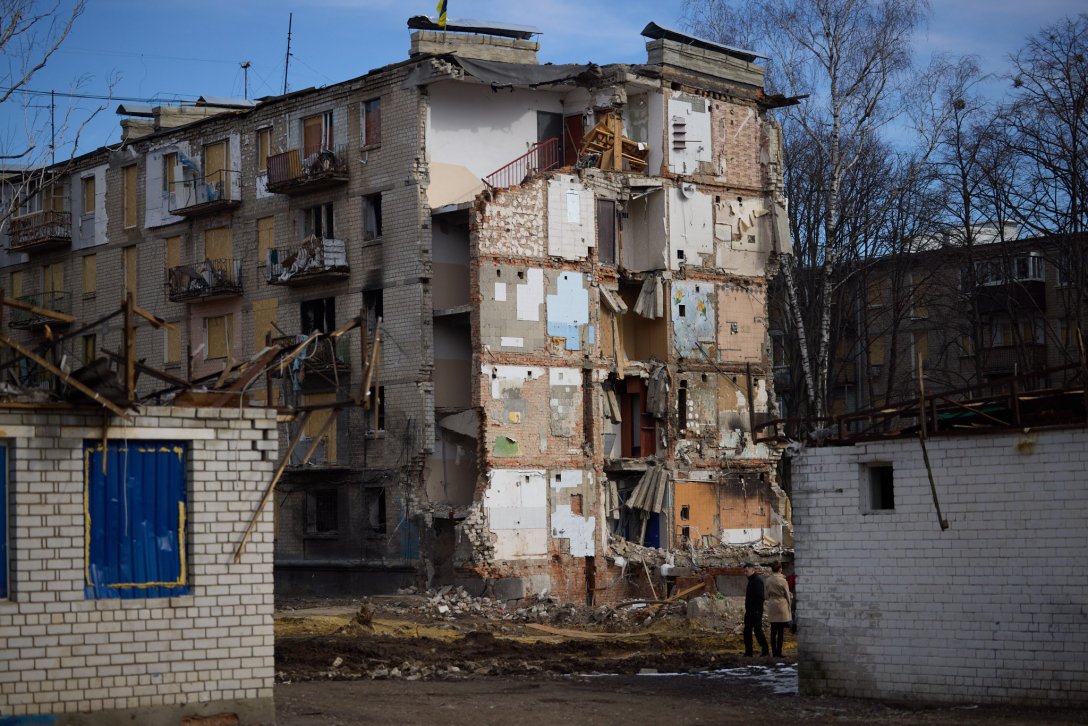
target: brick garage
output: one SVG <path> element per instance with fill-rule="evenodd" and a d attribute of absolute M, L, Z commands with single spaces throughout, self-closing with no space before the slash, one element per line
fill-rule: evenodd
<path fill-rule="evenodd" d="M 262 409 L 145 408 L 141 415 L 103 430 L 101 414 L 0 411 L 3 452 L 7 462 L 5 484 L 7 556 L 2 563 L 8 597 L 0 601 L 0 715 L 55 717 L 57 723 L 178 723 L 183 717 L 235 712 L 244 723 L 273 722 L 272 511 L 266 508 L 239 563 L 233 561 L 234 552 L 272 474 L 278 451 L 275 412 Z M 173 560 L 172 582 L 150 587 L 151 565 L 142 578 L 123 565 L 113 578 L 101 573 L 103 554 L 90 543 L 102 535 L 118 542 L 124 516 L 111 517 L 99 528 L 93 491 L 104 432 L 111 450 L 165 450 L 169 459 L 181 451 L 181 548 L 158 544 L 159 560 Z M 140 477 L 127 469 L 122 475 L 162 490 L 160 477 Z M 123 502 L 134 521 L 141 506 L 134 495 Z M 165 500 L 171 523 L 176 504 Z M 149 491 L 133 484 L 123 492 Z"/>
<path fill-rule="evenodd" d="M 940 503 L 949 528 L 940 530 L 919 443 L 913 439 L 809 449 L 794 462 L 793 486 L 798 600 L 798 651 L 803 692 L 944 702 L 1070 705 L 1088 703 L 1088 616 L 1088 566 L 1085 562 L 1088 516 L 1088 430 L 1054 431 L 938 438 L 927 443 Z"/>

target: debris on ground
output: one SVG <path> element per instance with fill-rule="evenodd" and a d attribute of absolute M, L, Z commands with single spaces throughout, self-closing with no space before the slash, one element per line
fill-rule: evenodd
<path fill-rule="evenodd" d="M 404 588 L 396 594 L 353 599 L 296 599 L 277 603 L 276 628 L 277 679 L 281 682 L 321 679 L 344 680 L 447 680 L 499 675 L 557 676 L 575 673 L 637 673 L 644 668 L 676 673 L 737 666 L 743 663 L 740 637 L 743 599 L 688 593 L 691 599 L 635 600 L 613 605 L 583 606 L 559 602 L 546 595 L 511 602 L 469 594 L 464 588 L 448 586 L 431 590 Z"/>

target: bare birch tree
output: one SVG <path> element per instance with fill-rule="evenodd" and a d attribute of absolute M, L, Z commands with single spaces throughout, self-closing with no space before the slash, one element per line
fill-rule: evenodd
<path fill-rule="evenodd" d="M 896 92 L 911 69 L 910 40 L 928 8 L 925 0 L 882 1 L 878 0 L 757 0 L 742 4 L 728 0 L 686 0 L 684 8 L 689 27 L 716 34 L 723 43 L 737 44 L 738 40 L 757 46 L 772 58 L 770 81 L 778 92 L 809 98 L 787 110 L 784 125 L 786 135 L 802 135 L 817 152 L 822 164 L 821 177 L 824 187 L 817 229 L 812 231 L 814 246 L 804 264 L 820 269 L 819 277 L 811 280 L 815 292 L 806 306 L 795 291 L 794 258 L 782 260 L 793 322 L 799 336 L 810 414 L 826 415 L 830 366 L 832 311 L 836 264 L 857 242 L 844 236 L 842 183 L 876 139 L 880 129 L 899 114 L 904 96 Z M 814 355 L 807 331 L 813 329 Z"/>

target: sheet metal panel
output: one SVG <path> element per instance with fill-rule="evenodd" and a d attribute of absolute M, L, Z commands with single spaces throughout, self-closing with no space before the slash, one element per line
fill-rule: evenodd
<path fill-rule="evenodd" d="M 101 441 L 87 441 L 84 446 L 85 500 L 85 595 L 89 598 L 118 598 L 131 599 L 178 596 L 189 594 L 186 560 L 186 479 L 187 443 L 172 441 L 108 442 L 104 449 Z"/>

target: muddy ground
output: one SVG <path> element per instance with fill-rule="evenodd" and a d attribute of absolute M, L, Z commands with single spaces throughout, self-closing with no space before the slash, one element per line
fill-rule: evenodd
<path fill-rule="evenodd" d="M 788 635 L 784 659 L 744 658 L 735 609 L 719 620 L 689 621 L 683 604 L 610 608 L 579 608 L 542 602 L 518 609 L 450 592 L 338 601 L 279 602 L 276 620 L 276 700 L 279 725 L 388 723 L 411 724 L 460 724 L 645 723 L 893 723 L 1088 724 L 1088 711 L 977 707 L 965 696 L 963 706 L 939 708 L 798 695 L 792 636 Z"/>

